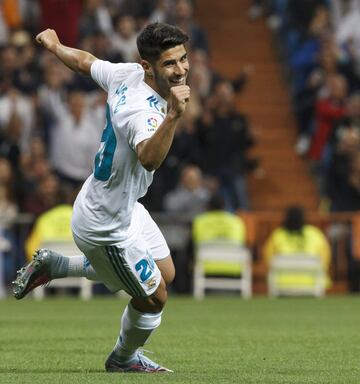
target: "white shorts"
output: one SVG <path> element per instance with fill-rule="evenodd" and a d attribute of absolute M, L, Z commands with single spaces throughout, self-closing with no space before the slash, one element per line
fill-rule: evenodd
<path fill-rule="evenodd" d="M 165 239 L 160 230 L 148 212 L 144 209 L 143 219 L 143 229 L 136 239 L 131 245 L 124 248 L 120 244 L 102 245 L 97 245 L 91 244 L 81 239 L 73 233 L 75 242 L 79 248 L 87 258 L 98 275 L 100 280 L 113 292 L 124 290 L 134 297 L 147 297 L 154 293 L 159 285 L 161 280 L 161 273 L 155 262 L 169 256 L 170 252 Z"/>

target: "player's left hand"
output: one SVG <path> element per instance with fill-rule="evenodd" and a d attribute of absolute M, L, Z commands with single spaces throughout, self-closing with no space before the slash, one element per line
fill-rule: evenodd
<path fill-rule="evenodd" d="M 39 33 L 36 37 L 36 41 L 50 51 L 54 53 L 57 45 L 61 44 L 60 43 L 59 39 L 55 30 L 51 29 L 47 29 Z"/>

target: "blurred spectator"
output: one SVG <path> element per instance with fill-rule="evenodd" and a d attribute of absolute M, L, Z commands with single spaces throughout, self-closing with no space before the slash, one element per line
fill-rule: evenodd
<path fill-rule="evenodd" d="M 334 0 L 330 0 L 330 6 L 332 19 L 332 23 L 335 30 L 337 30 L 341 21 L 349 14 L 353 11 L 356 11 L 358 7 L 360 10 L 360 5 L 358 1 L 359 0 L 344 0 L 340 1 Z"/>
<path fill-rule="evenodd" d="M 346 156 L 346 152 L 341 154 L 345 157 L 339 159 L 340 155 L 335 157 L 334 156 L 332 168 L 330 170 L 328 191 L 331 202 L 331 209 L 334 211 L 345 211 L 352 212 L 360 210 L 360 152 L 359 148 L 360 144 L 360 136 L 358 132 L 348 132 L 344 137 L 341 144 L 343 151 L 354 152 L 352 156 Z M 335 163 L 336 159 L 340 162 Z M 356 150 L 352 149 L 356 146 Z"/>
<path fill-rule="evenodd" d="M 22 210 L 23 208 L 23 203 L 27 196 L 35 192 L 41 179 L 51 174 L 51 170 L 47 154 L 44 143 L 40 137 L 34 137 L 31 141 L 29 151 L 21 154 L 21 168 L 19 178 L 19 200 Z"/>
<path fill-rule="evenodd" d="M 358 137 L 360 133 L 360 94 L 352 94 L 347 101 L 345 107 L 345 116 L 335 121 L 333 126 L 332 131 L 326 150 L 324 161 L 324 166 L 325 164 L 327 170 L 329 165 L 333 159 L 333 163 L 343 163 L 342 159 L 350 159 L 359 149 Z"/>
<path fill-rule="evenodd" d="M 201 161 L 201 153 L 199 141 L 196 133 L 196 129 L 194 120 L 202 110 L 200 108 L 197 104 L 195 95 L 193 93 L 191 99 L 183 116 L 181 121 L 177 127 L 172 145 L 167 156 L 162 165 L 155 174 L 154 180 L 148 192 L 142 201 L 148 209 L 155 211 L 159 211 L 164 209 L 164 196 L 168 193 L 176 188 L 179 181 L 181 170 L 189 164 L 199 165 Z"/>
<path fill-rule="evenodd" d="M 209 191 L 204 186 L 201 170 L 197 166 L 189 165 L 184 167 L 181 173 L 179 186 L 174 190 L 165 195 L 164 200 L 164 205 L 165 211 L 170 212 L 186 213 L 194 215 L 205 210 L 209 197 Z"/>
<path fill-rule="evenodd" d="M 137 38 L 136 21 L 133 16 L 129 15 L 124 15 L 119 17 L 117 21 L 116 20 L 115 31 L 111 37 L 111 42 L 113 50 L 120 53 L 122 57 L 125 62 L 137 62 L 139 57 L 137 47 L 136 40 Z"/>
<path fill-rule="evenodd" d="M 32 214 L 37 217 L 44 212 L 50 209 L 64 200 L 64 196 L 62 191 L 60 187 L 59 180 L 56 176 L 50 173 L 45 175 L 40 180 L 35 191 L 25 196 L 23 204 L 24 211 Z"/>
<path fill-rule="evenodd" d="M 188 77 L 188 83 L 192 90 L 192 99 L 194 94 L 200 98 L 204 102 L 207 97 L 211 95 L 218 83 L 226 79 L 212 69 L 210 64 L 209 55 L 204 51 L 200 49 L 193 50 L 189 57 L 191 65 L 191 70 Z M 253 65 L 244 65 L 236 77 L 232 79 L 227 79 L 227 80 L 231 82 L 235 92 L 237 93 L 242 91 L 248 80 L 251 76 L 254 70 Z"/>
<path fill-rule="evenodd" d="M 332 0 L 333 11 L 335 26 L 336 41 L 338 45 L 344 52 L 350 56 L 354 56 L 358 60 L 360 60 L 360 4 L 358 0 L 346 0 L 341 2 Z"/>
<path fill-rule="evenodd" d="M 235 94 L 232 84 L 228 81 L 222 81 L 216 86 L 215 95 L 209 102 L 208 106 L 198 124 L 198 133 L 202 151 L 202 168 L 206 175 L 212 176 L 218 179 L 220 183 L 220 189 L 225 199 L 227 209 L 232 210 L 249 208 L 248 198 L 245 177 L 246 172 L 253 169 L 256 165 L 254 161 L 249 159 L 247 155 L 247 150 L 254 145 L 254 140 L 251 134 L 246 117 L 237 111 L 235 105 Z"/>
<path fill-rule="evenodd" d="M 15 189 L 15 175 L 12 169 L 11 164 L 8 160 L 4 158 L 0 158 L 0 213 L 1 211 L 0 220 L 0 228 L 7 228 L 12 225 L 17 215 L 18 209 L 15 199 L 16 197 L 14 189 Z"/>
<path fill-rule="evenodd" d="M 14 175 L 9 161 L 4 158 L 0 158 L 0 213 L 1 211 L 0 220 L 0 298 L 4 297 L 6 291 L 5 284 L 8 282 L 5 276 L 12 276 L 13 272 L 12 270 L 14 255 L 16 253 L 17 245 L 14 239 L 13 233 L 10 230 L 16 219 L 18 211 L 18 207 L 15 200 L 16 196 L 14 193 Z"/>
<path fill-rule="evenodd" d="M 7 49 L 14 49 L 15 62 L 14 63 L 13 73 L 8 75 L 12 76 L 12 82 L 17 89 L 29 95 L 34 93 L 39 84 L 41 77 L 38 64 L 38 59 L 35 54 L 36 52 L 33 39 L 27 31 L 20 30 L 13 33 L 10 40 L 11 44 Z"/>
<path fill-rule="evenodd" d="M 13 168 L 16 170 L 18 169 L 21 151 L 20 146 L 18 134 L 12 127 L 7 126 L 4 130 L 0 130 L 0 157 L 3 157 L 9 160 Z"/>
<path fill-rule="evenodd" d="M 193 239 L 195 243 L 219 240 L 226 240 L 240 244 L 245 244 L 246 238 L 246 229 L 242 219 L 238 216 L 229 212 L 225 211 L 225 203 L 222 197 L 217 194 L 213 194 L 210 198 L 208 203 L 206 212 L 200 214 L 195 217 L 193 221 Z"/>
<path fill-rule="evenodd" d="M 105 60 L 112 62 L 122 62 L 125 60 L 119 50 L 113 50 L 111 40 L 110 41 L 111 36 L 108 35 L 101 31 L 95 31 L 91 34 L 90 34 L 83 38 L 82 43 L 82 49 L 88 50 L 95 56 L 100 59 Z"/>
<path fill-rule="evenodd" d="M 89 100 L 85 93 L 78 89 L 73 89 L 69 91 L 66 104 L 62 100 L 59 92 L 49 90 L 44 94 L 47 98 L 40 98 L 40 104 L 44 109 L 53 119 L 49 129 L 50 144 L 49 153 L 51 164 L 62 182 L 63 186 L 67 185 L 71 188 L 78 188 L 90 174 L 93 168 L 93 162 L 100 143 L 101 132 L 105 123 L 105 111 L 103 98 L 95 96 L 95 100 Z"/>
<path fill-rule="evenodd" d="M 193 221 L 192 230 L 192 238 L 195 246 L 210 242 L 219 242 L 233 244 L 241 246 L 245 245 L 246 237 L 246 228 L 242 219 L 238 216 L 232 213 L 225 211 L 224 199 L 219 195 L 215 193 L 211 197 L 208 204 L 206 212 L 196 215 Z M 209 276 L 218 276 L 239 277 L 242 271 L 239 262 L 221 261 L 221 254 L 217 260 L 207 260 L 203 263 L 204 273 Z"/>
<path fill-rule="evenodd" d="M 328 42 L 328 44 L 324 45 L 320 53 L 319 62 L 320 66 L 313 70 L 308 77 L 305 89 L 295 96 L 295 110 L 299 126 L 299 139 L 296 148 L 297 152 L 302 155 L 306 154 L 310 145 L 310 139 L 314 116 L 315 116 L 315 105 L 319 96 L 326 88 L 326 81 L 330 75 L 343 74 L 348 81 L 349 90 L 356 86 L 356 74 L 352 62 L 342 60 L 336 47 L 333 42 Z"/>
<path fill-rule="evenodd" d="M 178 26 L 188 34 L 190 38 L 190 45 L 192 50 L 200 49 L 209 54 L 209 49 L 207 37 L 205 32 L 194 22 L 193 17 L 193 6 L 191 0 L 176 0 L 176 4 L 174 24 Z"/>
<path fill-rule="evenodd" d="M 328 10 L 324 7 L 317 7 L 309 25 L 306 35 L 300 41 L 297 47 L 293 51 L 289 60 L 289 64 L 294 78 L 293 82 L 294 86 L 293 92 L 295 96 L 304 89 L 306 85 L 307 79 L 313 69 L 317 68 L 318 62 L 318 58 L 322 41 L 327 38 L 330 31 L 330 18 Z"/>
<path fill-rule="evenodd" d="M 112 34 L 113 30 L 112 22 L 109 10 L 106 5 L 104 0 L 84 0 L 84 7 L 81 14 L 80 27 L 80 36 L 82 37 L 94 34 L 94 33 L 101 32 L 109 37 Z"/>
<path fill-rule="evenodd" d="M 148 22 L 150 23 L 155 22 L 167 22 L 169 18 L 173 18 L 174 6 L 173 8 L 174 3 L 173 0 L 157 0 L 156 3 L 155 8 L 154 8 L 149 16 Z"/>
<path fill-rule="evenodd" d="M 322 263 L 324 269 L 328 274 L 331 260 L 330 244 L 321 230 L 313 225 L 307 224 L 303 208 L 298 206 L 291 206 L 286 212 L 282 226 L 276 229 L 271 233 L 264 246 L 264 257 L 268 265 L 274 255 L 290 256 L 299 254 L 319 257 Z"/>
<path fill-rule="evenodd" d="M 319 11 L 321 18 L 325 16 L 324 12 L 324 8 L 327 4 L 327 0 L 292 0 L 287 2 L 287 12 L 290 22 L 292 26 L 299 30 L 302 35 L 306 34 L 312 22 L 319 17 Z"/>
<path fill-rule="evenodd" d="M 0 184 L 0 210 L 1 214 L 0 221 L 0 228 L 4 229 L 5 228 L 9 228 L 14 222 L 17 216 L 18 211 L 18 207 L 17 206 L 11 199 L 12 197 L 10 192 L 4 185 Z"/>
<path fill-rule="evenodd" d="M 317 102 L 315 108 L 315 127 L 309 152 L 309 158 L 316 161 L 320 161 L 323 155 L 323 151 L 331 135 L 331 131 L 335 120 L 344 116 L 345 110 L 345 104 L 348 88 L 346 78 L 341 75 L 330 75 L 327 79 L 326 83 L 327 87 L 327 95 Z"/>
<path fill-rule="evenodd" d="M 138 22 L 140 30 L 148 20 L 149 17 L 156 6 L 156 0 L 122 0 L 120 5 L 118 14 L 132 15 Z"/>
<path fill-rule="evenodd" d="M 4 134 L 10 137 L 12 142 L 19 146 L 22 151 L 27 151 L 34 124 L 34 110 L 33 105 L 30 99 L 14 88 L 13 89 L 9 78 L 5 78 L 0 85 L 1 89 L 0 98 L 0 133 Z"/>
<path fill-rule="evenodd" d="M 19 0 L 19 10 L 21 15 L 22 21 L 22 28 L 29 32 L 31 36 L 35 36 L 39 29 L 41 16 L 40 13 L 40 0 Z"/>
<path fill-rule="evenodd" d="M 207 54 L 204 50 L 197 49 L 192 52 L 190 56 L 191 68 L 188 79 L 189 84 L 202 99 L 205 99 L 210 93 L 210 92 L 214 87 L 215 83 L 219 78 L 214 71 L 212 71 L 209 65 L 209 59 Z"/>

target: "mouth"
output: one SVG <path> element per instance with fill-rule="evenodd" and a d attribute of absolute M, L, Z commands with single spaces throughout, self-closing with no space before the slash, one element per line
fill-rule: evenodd
<path fill-rule="evenodd" d="M 184 75 L 183 77 L 176 79 L 170 79 L 169 82 L 173 85 L 177 86 L 178 85 L 185 85 L 186 83 L 186 78 Z"/>

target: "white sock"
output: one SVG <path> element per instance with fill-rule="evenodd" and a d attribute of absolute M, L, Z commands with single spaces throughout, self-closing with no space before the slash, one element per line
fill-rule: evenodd
<path fill-rule="evenodd" d="M 99 281 L 99 279 L 97 276 L 96 272 L 93 268 L 88 260 L 84 255 L 79 255 L 81 256 L 73 256 L 67 257 L 67 258 L 69 262 L 68 267 L 67 276 L 78 277 L 84 277 L 88 279 L 88 280 Z"/>
<path fill-rule="evenodd" d="M 125 309 L 121 321 L 121 328 L 120 335 L 114 348 L 116 355 L 126 360 L 130 360 L 135 354 L 138 348 L 144 345 L 149 338 L 152 332 L 160 325 L 162 312 L 156 313 L 143 313 L 136 310 L 132 307 L 130 302 Z"/>

